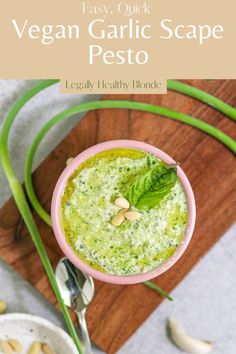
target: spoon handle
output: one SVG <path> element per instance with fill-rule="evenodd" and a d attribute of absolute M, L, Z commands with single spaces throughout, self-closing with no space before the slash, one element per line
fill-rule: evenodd
<path fill-rule="evenodd" d="M 94 353 L 92 351 L 91 343 L 89 335 L 86 321 L 85 314 L 86 311 L 85 310 L 83 311 L 76 311 L 76 314 L 79 322 L 82 335 L 83 343 L 84 341 L 85 350 L 85 354 L 90 354 Z"/>

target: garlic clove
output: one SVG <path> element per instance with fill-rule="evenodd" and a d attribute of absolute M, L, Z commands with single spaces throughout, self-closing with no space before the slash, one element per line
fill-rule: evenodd
<path fill-rule="evenodd" d="M 212 342 L 199 340 L 195 338 L 188 335 L 182 327 L 175 319 L 169 317 L 168 322 L 168 326 L 170 334 L 170 336 L 174 344 L 175 344 L 181 349 L 187 353 L 192 354 L 206 354 L 210 352 L 213 348 Z"/>

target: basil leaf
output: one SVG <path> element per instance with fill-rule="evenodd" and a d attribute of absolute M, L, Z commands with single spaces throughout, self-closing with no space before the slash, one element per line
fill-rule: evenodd
<path fill-rule="evenodd" d="M 156 207 L 164 198 L 164 197 L 168 195 L 175 184 L 177 180 L 177 175 L 176 168 L 170 168 L 167 172 L 160 176 L 159 178 L 154 184 L 150 190 L 143 194 L 136 205 L 137 208 L 143 210 L 149 210 L 152 208 Z"/>
<path fill-rule="evenodd" d="M 136 181 L 132 184 L 126 196 L 131 205 L 136 206 L 142 196 L 152 188 L 155 184 L 160 176 L 164 174 L 169 169 L 163 165 L 153 166 L 153 167 Z"/>

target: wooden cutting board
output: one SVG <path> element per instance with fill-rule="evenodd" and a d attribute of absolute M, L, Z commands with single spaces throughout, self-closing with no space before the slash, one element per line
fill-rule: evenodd
<path fill-rule="evenodd" d="M 235 156 L 216 140 L 193 128 L 171 120 L 140 112 L 124 110 L 104 110 L 89 113 L 58 146 L 41 165 L 34 174 L 34 181 L 38 195 L 44 206 L 49 210 L 52 192 L 57 179 L 64 168 L 67 158 L 76 155 L 88 147 L 100 142 L 112 139 L 135 139 L 147 142 L 161 148 L 181 163 L 189 178 L 196 196 L 197 208 L 197 223 L 193 238 L 187 251 L 172 269 L 153 281 L 168 292 L 172 290 L 201 258 L 219 239 L 235 220 L 236 210 L 236 165 Z M 88 311 L 88 324 L 93 341 L 106 352 L 110 354 L 115 353 L 121 346 L 163 300 L 159 295 L 142 285 L 124 286 L 106 284 L 96 281 L 96 296 Z M 28 233 L 24 227 L 19 233 L 20 225 L 20 217 L 13 200 L 11 198 L 0 211 L 0 249 L 1 257 L 18 271 L 50 301 L 56 305 L 56 302 L 38 255 Z M 221 129 L 236 139 L 236 132 L 235 123 L 209 107 L 194 100 L 169 91 L 167 95 L 115 95 L 105 97 L 109 99 L 124 99 L 159 104 L 181 111 L 200 118 Z M 193 80 L 188 82 L 193 85 L 215 95 L 231 104 L 236 106 L 236 80 Z M 36 220 L 42 236 L 50 258 L 54 266 L 62 255 L 51 230 L 36 215 Z"/>

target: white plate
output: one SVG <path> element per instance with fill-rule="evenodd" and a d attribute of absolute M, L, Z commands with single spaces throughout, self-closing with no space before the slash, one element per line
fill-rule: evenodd
<path fill-rule="evenodd" d="M 14 338 L 20 341 L 23 347 L 23 351 L 22 354 L 26 354 L 29 347 L 35 341 L 39 341 L 48 343 L 54 350 L 56 354 L 79 354 L 71 338 L 65 331 L 46 320 L 42 318 L 26 314 L 7 314 L 5 315 L 0 315 L 0 338 L 3 339 Z"/>

